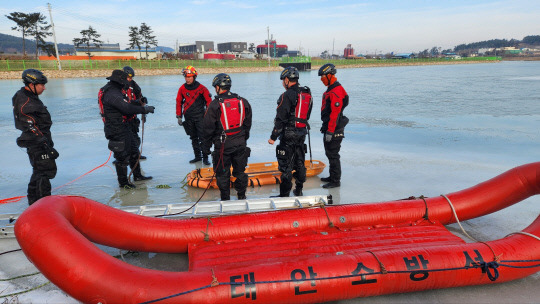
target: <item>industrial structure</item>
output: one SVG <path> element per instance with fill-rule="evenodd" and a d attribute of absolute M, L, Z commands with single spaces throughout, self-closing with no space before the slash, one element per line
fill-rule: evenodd
<path fill-rule="evenodd" d="M 217 51 L 221 53 L 240 53 L 244 51 L 247 51 L 247 42 L 226 42 L 224 43 L 218 43 L 217 46 Z"/>
<path fill-rule="evenodd" d="M 188 44 L 179 46 L 178 53 L 181 54 L 191 54 L 208 52 L 215 51 L 214 45 L 214 41 L 195 41 L 195 44 Z"/>
<path fill-rule="evenodd" d="M 268 49 L 270 57 L 275 57 L 273 58 L 281 57 L 286 54 L 288 50 L 288 46 L 284 44 L 277 44 L 276 40 L 265 40 L 265 44 L 261 44 L 256 46 L 257 54 L 259 54 L 265 56 L 268 54 Z"/>

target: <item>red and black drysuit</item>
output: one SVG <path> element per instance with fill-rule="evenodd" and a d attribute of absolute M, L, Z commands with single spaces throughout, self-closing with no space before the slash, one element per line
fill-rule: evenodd
<path fill-rule="evenodd" d="M 249 136 L 252 123 L 252 110 L 248 101 L 234 93 L 228 91 L 216 96 L 209 105 L 203 120 L 204 133 L 202 144 L 203 154 L 210 154 L 210 149 L 213 143 L 214 147 L 212 154 L 213 169 L 216 175 L 217 184 L 220 190 L 221 200 L 230 200 L 230 178 L 231 174 L 230 170 L 231 164 L 233 168 L 232 174 L 236 179 L 233 185 L 236 190 L 239 199 L 245 198 L 245 194 L 248 182 L 248 177 L 244 170 L 251 150 L 246 146 Z M 240 126 L 234 129 L 230 130 L 232 134 L 226 135 L 224 129 L 222 122 L 226 115 L 222 115 L 222 107 L 226 107 L 229 99 L 236 99 L 241 100 L 243 104 L 243 108 L 238 108 L 239 111 L 243 111 L 243 120 Z"/>
<path fill-rule="evenodd" d="M 178 90 L 176 101 L 176 117 L 180 118 L 184 117 L 183 127 L 187 135 L 190 137 L 196 161 L 202 159 L 202 154 L 201 143 L 203 135 L 203 119 L 206 110 L 212 100 L 211 95 L 206 87 L 195 80 L 191 85 L 184 83 Z"/>
<path fill-rule="evenodd" d="M 142 176 L 139 166 L 134 167 L 139 157 L 138 142 L 132 130 L 132 125 L 127 121 L 126 117 L 131 117 L 138 114 L 146 114 L 145 108 L 139 104 L 131 103 L 123 90 L 123 85 L 114 81 L 110 81 L 100 90 L 102 94 L 101 98 L 102 114 L 104 121 L 104 130 L 105 136 L 109 141 L 108 147 L 113 153 L 115 160 L 115 165 L 120 186 L 128 185 L 127 166 L 129 164 L 133 171 L 134 176 L 138 177 Z"/>
<path fill-rule="evenodd" d="M 303 188 L 303 184 L 306 180 L 305 154 L 307 150 L 305 143 L 305 139 L 308 131 L 307 127 L 299 128 L 295 127 L 295 112 L 300 92 L 310 93 L 309 87 L 300 87 L 297 83 L 287 89 L 277 100 L 277 107 L 276 116 L 274 120 L 274 128 L 270 137 L 274 141 L 279 138 L 281 142 L 276 147 L 276 155 L 278 163 L 278 168 L 281 172 L 280 197 L 288 197 L 292 188 L 292 178 L 295 177 L 295 195 L 300 195 Z M 310 105 L 307 116 L 308 121 L 312 110 Z M 291 173 L 294 169 L 295 173 Z"/>
<path fill-rule="evenodd" d="M 27 148 L 27 153 L 33 170 L 28 187 L 27 195 L 29 206 L 37 200 L 43 197 L 51 195 L 51 185 L 50 180 L 56 176 L 57 168 L 55 160 L 58 156 L 58 152 L 53 148 L 54 146 L 50 130 L 52 123 L 51 116 L 46 107 L 39 98 L 39 96 L 28 90 L 23 87 L 14 95 L 12 99 L 14 119 L 16 128 L 23 132 L 17 139 L 17 146 Z"/>
<path fill-rule="evenodd" d="M 335 183 L 340 182 L 341 174 L 341 168 L 339 151 L 341 147 L 341 143 L 344 137 L 344 129 L 350 120 L 342 114 L 344 110 L 348 105 L 349 101 L 349 97 L 344 89 L 338 81 L 329 86 L 323 96 L 322 101 L 321 114 L 322 126 L 320 130 L 327 138 L 331 136 L 331 140 L 329 141 L 323 139 L 325 151 L 325 153 L 329 160 L 330 181 Z"/>

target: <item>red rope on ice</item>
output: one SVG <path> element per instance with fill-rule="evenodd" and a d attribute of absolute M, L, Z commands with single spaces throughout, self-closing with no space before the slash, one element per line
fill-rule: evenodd
<path fill-rule="evenodd" d="M 111 151 L 107 160 L 107 161 L 91 170 L 71 181 L 63 185 L 57 187 L 51 190 L 52 191 L 58 190 L 59 189 L 76 181 L 83 177 L 100 168 L 106 165 L 109 161 L 112 155 L 112 151 Z M 0 200 L 0 204 L 11 203 L 17 202 L 26 197 L 27 196 L 17 196 L 15 197 L 3 199 Z"/>

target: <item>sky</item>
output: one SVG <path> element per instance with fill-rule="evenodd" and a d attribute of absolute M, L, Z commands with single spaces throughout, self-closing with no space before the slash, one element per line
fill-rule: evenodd
<path fill-rule="evenodd" d="M 324 51 L 342 54 L 347 44 L 351 44 L 357 54 L 418 52 L 435 46 L 443 49 L 450 49 L 460 44 L 496 39 L 521 39 L 529 35 L 540 35 L 540 0 L 508 0 L 494 1 L 486 0 L 420 1 L 390 1 L 386 0 L 332 1 L 311 0 L 288 1 L 202 0 L 180 1 L 103 0 L 83 1 L 49 0 L 58 43 L 72 43 L 73 38 L 81 38 L 80 32 L 91 26 L 101 35 L 100 39 L 106 43 L 120 43 L 121 49 L 128 48 L 128 26 L 140 26 L 144 21 L 152 30 L 160 46 L 174 47 L 177 41 L 181 44 L 192 44 L 196 41 L 214 41 L 215 45 L 225 42 L 244 42 L 257 44 L 264 44 L 269 32 L 278 44 L 286 44 L 290 50 L 301 50 L 305 55 L 317 56 Z M 40 12 L 50 20 L 46 1 L 16 1 L 0 0 L 0 33 L 21 36 L 19 32 L 10 29 L 16 24 L 4 16 L 13 12 Z"/>

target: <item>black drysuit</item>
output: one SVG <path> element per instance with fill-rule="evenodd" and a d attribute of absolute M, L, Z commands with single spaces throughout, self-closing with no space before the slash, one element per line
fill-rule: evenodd
<path fill-rule="evenodd" d="M 236 179 L 233 185 L 237 192 L 239 198 L 245 197 L 248 179 L 245 169 L 250 152 L 250 150 L 246 145 L 249 137 L 252 121 L 252 112 L 251 107 L 248 101 L 234 93 L 228 91 L 216 96 L 209 105 L 203 120 L 204 133 L 202 142 L 203 154 L 209 154 L 212 143 L 215 149 L 212 153 L 213 168 L 216 175 L 217 184 L 220 190 L 221 196 L 221 200 L 229 200 L 231 183 L 230 178 L 231 174 L 230 170 L 231 164 L 233 168 L 232 174 Z M 225 99 L 237 98 L 243 101 L 245 113 L 245 117 L 242 125 L 238 133 L 224 137 L 224 129 L 221 122 L 221 114 L 222 116 L 221 104 Z"/>
<path fill-rule="evenodd" d="M 102 88 L 103 92 L 102 102 L 105 122 L 104 123 L 104 130 L 105 136 L 109 141 L 109 149 L 114 153 L 115 163 L 119 184 L 123 186 L 128 184 L 127 173 L 127 166 L 128 164 L 133 168 L 135 177 L 140 176 L 140 166 L 134 167 L 139 156 L 138 141 L 132 130 L 132 125 L 124 118 L 139 114 L 145 114 L 145 110 L 142 106 L 130 103 L 127 97 L 122 91 L 122 85 L 116 82 L 110 81 Z"/>
<path fill-rule="evenodd" d="M 28 187 L 27 195 L 29 206 L 37 200 L 45 196 L 51 195 L 51 185 L 50 180 L 56 176 L 57 168 L 55 159 L 59 156 L 55 149 L 50 130 L 52 123 L 51 116 L 46 107 L 39 98 L 39 96 L 28 90 L 23 87 L 14 95 L 12 99 L 14 119 L 16 128 L 22 131 L 21 136 L 17 138 L 17 146 L 27 148 L 27 153 L 33 170 Z"/>
<path fill-rule="evenodd" d="M 300 193 L 303 188 L 303 184 L 306 180 L 305 154 L 307 150 L 304 142 L 307 134 L 307 128 L 295 128 L 295 111 L 298 100 L 298 96 L 302 90 L 309 93 L 309 87 L 300 87 L 297 83 L 287 89 L 279 98 L 277 102 L 278 105 L 274 122 L 274 128 L 270 137 L 274 141 L 279 138 L 280 142 L 276 149 L 276 155 L 278 163 L 278 167 L 281 173 L 280 197 L 288 197 L 292 188 L 292 178 L 295 178 L 296 189 L 295 192 Z M 307 119 L 309 119 L 311 108 L 309 108 Z M 291 173 L 294 169 L 295 173 Z"/>

